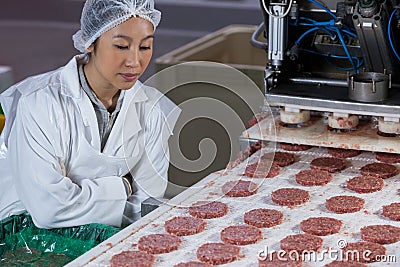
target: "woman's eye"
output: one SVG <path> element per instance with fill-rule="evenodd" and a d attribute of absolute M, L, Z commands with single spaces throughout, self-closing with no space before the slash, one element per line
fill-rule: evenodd
<path fill-rule="evenodd" d="M 141 46 L 140 49 L 143 50 L 149 50 L 152 48 L 149 46 Z"/>
<path fill-rule="evenodd" d="M 115 47 L 122 50 L 127 49 L 128 49 L 128 46 L 115 45 Z"/>

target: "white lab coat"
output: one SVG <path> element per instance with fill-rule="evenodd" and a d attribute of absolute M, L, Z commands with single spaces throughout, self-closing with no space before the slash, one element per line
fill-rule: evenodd
<path fill-rule="evenodd" d="M 0 95 L 0 99 L 6 118 L 6 124 L 0 137 L 0 219 L 27 211 L 31 214 L 35 224 L 42 228 L 53 228 L 66 227 L 96 222 L 120 227 L 124 212 L 135 220 L 140 211 L 140 203 L 149 196 L 162 197 L 167 186 L 168 154 L 167 140 L 170 135 L 180 112 L 179 108 L 154 88 L 145 86 L 138 81 L 125 95 L 121 109 L 102 153 L 101 144 L 96 116 L 89 98 L 80 87 L 77 68 L 77 60 L 84 60 L 82 55 L 73 58 L 67 65 L 57 70 L 27 79 L 11 87 Z M 130 170 L 134 178 L 135 193 L 127 203 L 125 190 L 121 176 L 126 175 Z"/>

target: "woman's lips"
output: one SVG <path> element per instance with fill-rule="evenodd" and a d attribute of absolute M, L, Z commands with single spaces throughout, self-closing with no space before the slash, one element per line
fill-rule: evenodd
<path fill-rule="evenodd" d="M 138 75 L 137 73 L 120 73 L 120 74 L 124 80 L 129 81 L 127 82 L 131 82 L 137 79 Z"/>

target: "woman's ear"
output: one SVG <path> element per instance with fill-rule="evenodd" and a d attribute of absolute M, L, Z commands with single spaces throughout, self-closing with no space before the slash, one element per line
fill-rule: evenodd
<path fill-rule="evenodd" d="M 86 50 L 87 53 L 91 54 L 94 50 L 94 44 L 92 43 Z"/>

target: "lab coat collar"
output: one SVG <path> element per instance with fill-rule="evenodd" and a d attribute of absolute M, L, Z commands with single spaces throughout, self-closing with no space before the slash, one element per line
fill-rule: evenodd
<path fill-rule="evenodd" d="M 123 144 L 123 140 L 129 140 L 141 130 L 142 128 L 136 109 L 132 107 L 132 103 L 136 103 L 146 101 L 148 98 L 145 93 L 143 89 L 143 84 L 139 81 L 137 81 L 134 86 L 130 89 L 126 91 L 120 112 L 116 120 L 107 142 L 104 148 L 103 153 L 108 154 L 115 154 Z M 112 140 L 116 141 L 115 144 Z"/>
<path fill-rule="evenodd" d="M 125 94 L 124 101 L 125 102 L 129 103 L 134 102 L 142 102 L 148 100 L 148 98 L 146 94 L 143 89 L 143 84 L 138 80 L 131 89 L 127 90 Z"/>
<path fill-rule="evenodd" d="M 87 60 L 87 55 L 81 54 L 83 55 L 78 55 L 72 58 L 63 69 L 62 69 L 60 74 L 61 92 L 64 95 L 75 98 L 81 98 L 83 93 L 80 87 L 78 69 L 78 62 L 82 60 Z"/>

